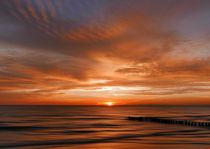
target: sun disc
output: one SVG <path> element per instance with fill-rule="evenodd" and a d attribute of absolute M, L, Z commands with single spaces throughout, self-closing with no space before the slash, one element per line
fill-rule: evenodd
<path fill-rule="evenodd" d="M 113 104 L 113 102 L 106 102 L 107 107 L 108 106 L 112 106 Z"/>

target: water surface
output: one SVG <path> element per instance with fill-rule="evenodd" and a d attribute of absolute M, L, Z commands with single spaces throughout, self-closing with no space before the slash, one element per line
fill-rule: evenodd
<path fill-rule="evenodd" d="M 126 149 L 135 148 L 158 149 L 195 148 L 203 148 L 210 149 L 210 129 L 208 128 L 184 126 L 180 125 L 175 125 L 146 122 L 129 121 L 125 118 L 130 115 L 135 116 L 149 116 L 166 117 L 172 119 L 182 119 L 198 121 L 210 121 L 210 107 L 206 106 L 195 107 L 189 106 L 118 106 L 108 107 L 98 106 L 0 106 L 0 148 L 8 148 L 39 149 L 43 148 L 52 149 L 80 148 L 95 149 Z"/>

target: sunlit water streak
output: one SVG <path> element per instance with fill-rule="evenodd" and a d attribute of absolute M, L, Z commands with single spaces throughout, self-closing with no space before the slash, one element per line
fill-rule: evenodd
<path fill-rule="evenodd" d="M 1 117 L 0 122 L 0 148 L 20 148 L 29 149 L 48 148 L 52 149 L 79 148 L 103 149 L 107 148 L 114 149 L 146 148 L 150 149 L 157 148 L 201 148 L 205 147 L 210 148 L 210 129 L 206 128 L 174 125 L 146 122 L 129 121 L 125 118 L 130 115 L 135 116 L 144 116 L 167 117 L 171 119 L 182 119 L 198 121 L 210 121 L 210 107 L 191 107 L 153 106 L 115 106 L 111 107 L 95 106 L 0 106 L 0 113 Z"/>

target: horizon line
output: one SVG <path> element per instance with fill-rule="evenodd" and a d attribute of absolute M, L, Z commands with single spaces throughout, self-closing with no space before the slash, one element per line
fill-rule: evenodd
<path fill-rule="evenodd" d="M 202 104 L 129 104 L 127 105 L 112 105 L 112 107 L 123 106 L 210 106 L 210 104 L 204 104 L 206 105 Z M 62 104 L 40 104 L 34 105 L 36 104 L 32 105 L 34 104 L 0 104 L 0 106 L 98 106 L 109 107 L 106 105 L 78 105 Z"/>

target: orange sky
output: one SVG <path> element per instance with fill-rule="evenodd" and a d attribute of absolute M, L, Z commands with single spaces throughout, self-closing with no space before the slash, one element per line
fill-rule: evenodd
<path fill-rule="evenodd" d="M 0 2 L 0 49 L 0 104 L 53 104 L 100 105 L 106 102 L 113 102 L 117 105 L 138 104 L 210 104 L 210 46 L 209 42 L 210 36 L 209 18 L 210 14 L 210 2 L 206 0 L 199 1 L 195 0 L 132 0 L 128 1 L 124 0 L 117 0 L 113 1 L 105 0 L 98 1 L 90 0 L 74 0 L 70 1 L 62 0 L 9 0 Z"/>

